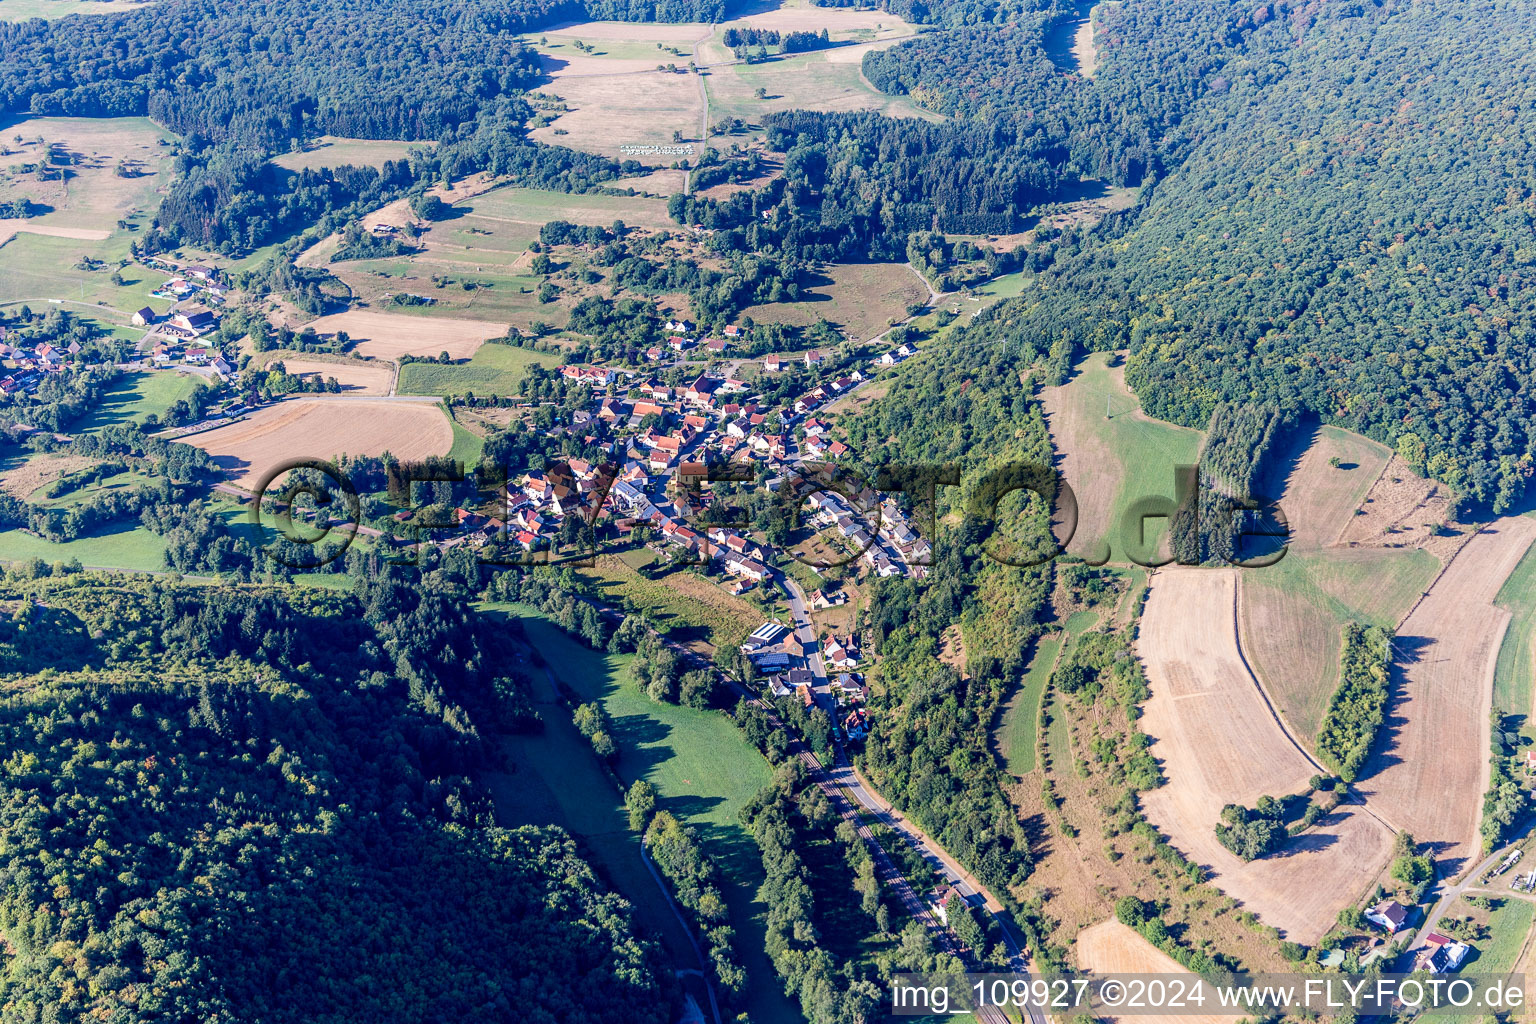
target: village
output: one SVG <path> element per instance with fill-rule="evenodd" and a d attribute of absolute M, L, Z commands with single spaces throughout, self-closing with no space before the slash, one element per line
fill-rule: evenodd
<path fill-rule="evenodd" d="M 148 257 L 143 261 L 147 267 L 175 275 L 150 295 L 176 303 L 164 317 L 146 305 L 132 313 L 129 324 L 146 332 L 137 343 L 139 358 L 124 367 L 138 367 L 146 361 L 156 369 L 176 368 L 222 380 L 231 379 L 237 368 L 227 355 L 212 345 L 195 343 L 217 329 L 219 321 L 216 311 L 226 300 L 230 290 L 217 268 L 200 264 L 179 268 L 162 258 Z M 35 394 L 45 374 L 62 372 L 80 358 L 83 348 L 77 341 L 59 347 L 45 340 L 31 347 L 12 344 L 6 328 L 0 329 L 0 394 Z"/>
<path fill-rule="evenodd" d="M 871 359 L 869 369 L 838 367 L 814 349 L 797 358 L 812 374 L 812 385 L 799 395 L 770 404 L 724 367 L 738 329 L 727 326 L 721 338 L 695 338 L 690 323 L 669 320 L 670 352 L 708 354 L 712 361 L 683 387 L 668 386 L 646 370 L 567 364 L 558 371 L 567 383 L 590 391 L 588 400 L 551 434 L 574 432 L 608 457 L 602 465 L 573 457 L 515 477 L 507 485 L 504 503 L 488 508 L 455 510 L 460 535 L 449 543 L 505 543 L 522 550 L 530 562 L 552 559 L 585 526 L 628 544 L 649 547 L 665 560 L 708 569 L 726 592 L 737 597 L 757 590 L 769 603 L 786 597 L 794 624 L 767 621 L 740 647 L 775 697 L 796 697 L 806 709 L 819 708 L 830 716 L 839 735 L 857 741 L 869 731 L 856 636 L 815 634 L 810 611 L 843 605 L 848 596 L 831 581 L 807 595 L 788 570 L 798 556 L 739 526 L 710 525 L 705 515 L 717 488 L 708 478 L 729 477 L 798 503 L 801 528 L 820 541 L 828 562 L 799 559 L 818 578 L 834 562 L 857 576 L 923 578 L 932 552 L 894 495 L 882 496 L 866 485 L 849 494 L 818 483 L 817 466 L 848 456 L 848 447 L 832 436 L 832 422 L 818 411 L 873 379 L 873 374 L 916 353 L 906 344 Z M 785 369 L 788 358 L 772 353 L 762 360 L 762 374 L 772 375 Z"/>
<path fill-rule="evenodd" d="M 686 320 L 668 319 L 663 326 L 668 341 L 645 352 L 642 367 L 568 363 L 555 370 L 566 394 L 559 420 L 543 428 L 551 442 L 576 437 L 591 459 L 565 458 L 510 478 L 494 502 L 455 509 L 456 528 L 436 537 L 437 543 L 518 550 L 530 564 L 561 560 L 575 541 L 602 536 L 605 545 L 647 549 L 673 568 L 693 567 L 731 596 L 753 595 L 765 610 L 788 608 L 790 623 L 768 620 L 740 648 L 772 698 L 791 698 L 828 715 L 839 738 L 862 739 L 869 729 L 856 635 L 817 635 L 810 612 L 847 603 L 840 580 L 925 576 L 932 551 L 894 495 L 818 482 L 817 470 L 847 459 L 851 451 L 835 435 L 828 407 L 917 353 L 914 344 L 900 343 L 879 351 L 771 353 L 750 359 L 736 350 L 746 341 L 742 326 L 725 325 L 716 337 L 705 336 Z M 131 326 L 144 330 L 128 368 L 192 374 L 229 382 L 241 372 L 231 356 L 210 342 L 230 289 L 218 267 L 164 263 L 153 268 L 172 275 L 153 295 L 175 303 L 166 315 L 145 306 L 132 314 Z M 709 481 L 723 477 L 796 505 L 797 532 L 810 548 L 809 556 L 769 543 L 762 530 L 723 524 L 705 514 L 725 489 Z M 7 393 L 35 391 L 42 374 L 65 370 L 80 353 L 42 343 L 34 351 L 0 346 L 8 370 L 0 385 Z M 247 410 L 234 396 L 176 435 L 207 428 Z M 514 413 L 530 422 L 541 402 L 521 397 Z M 792 388 L 771 386 L 793 369 Z M 571 392 L 586 396 L 572 412 Z M 813 583 L 835 564 L 834 578 Z M 395 515 L 402 526 L 414 514 Z"/>

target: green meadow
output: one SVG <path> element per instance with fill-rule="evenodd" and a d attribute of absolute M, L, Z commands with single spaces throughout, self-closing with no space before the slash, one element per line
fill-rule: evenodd
<path fill-rule="evenodd" d="M 631 656 L 613 656 L 585 648 L 529 606 L 489 605 L 486 610 L 519 616 L 528 639 L 558 680 L 585 702 L 599 701 L 611 721 L 613 737 L 620 751 L 616 769 L 625 786 L 642 777 L 657 789 L 660 805 L 697 830 L 704 845 L 725 876 L 725 892 L 737 938 L 736 947 L 751 979 L 746 1001 L 754 1020 L 778 1024 L 799 1024 L 804 1019 L 782 993 L 779 980 L 763 950 L 766 907 L 755 896 L 764 878 L 758 848 L 737 817 L 743 805 L 771 780 L 768 763 L 723 714 L 654 702 L 627 678 Z M 581 766 L 573 758 L 551 761 L 545 784 L 571 816 L 622 851 L 624 841 L 612 834 L 612 817 L 600 811 L 616 798 L 605 776 L 588 773 L 582 765 L 595 762 L 588 748 Z M 573 799 L 587 809 L 570 807 Z"/>

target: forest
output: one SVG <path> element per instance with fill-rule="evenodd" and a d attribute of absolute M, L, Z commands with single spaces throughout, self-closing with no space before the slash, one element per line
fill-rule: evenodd
<path fill-rule="evenodd" d="M 1275 543 L 1285 537 L 1285 525 L 1275 513 L 1275 496 L 1258 494 L 1260 478 L 1277 438 L 1288 421 L 1276 403 L 1243 404 L 1222 402 L 1215 407 L 1208 423 L 1194 486 L 1171 520 L 1172 551 L 1178 563 L 1190 565 L 1209 563 L 1229 564 L 1273 554 Z"/>
<path fill-rule="evenodd" d="M 474 775 L 492 758 L 485 738 L 496 728 L 536 728 L 516 652 L 463 605 L 461 580 L 444 568 L 410 580 L 378 563 L 355 577 L 352 593 L 248 587 L 204 587 L 74 574 L 28 581 L 13 572 L 0 587 L 0 666 L 7 683 L 0 719 L 7 759 L 0 787 L 5 854 L 0 919 L 7 941 L 6 997 L 12 1012 L 34 1018 L 342 1021 L 427 1018 L 668 1021 L 675 988 L 655 946 L 637 936 L 628 905 L 603 887 L 566 834 L 555 828 L 501 828 Z"/>
<path fill-rule="evenodd" d="M 1363 433 L 1399 450 L 1415 469 L 1449 483 L 1469 506 L 1502 512 L 1516 506 L 1534 466 L 1527 405 L 1536 374 L 1526 342 L 1532 327 L 1536 252 L 1527 242 L 1536 220 L 1536 183 L 1531 173 L 1536 117 L 1519 100 L 1535 70 L 1530 52 L 1508 46 L 1536 29 L 1536 13 L 1527 5 L 1434 1 L 1418 4 L 1309 7 L 1255 29 L 1183 121 L 1183 157 L 1143 199 L 1134 217 L 1104 225 L 1116 242 L 1059 252 L 1047 275 L 1051 292 L 1023 328 L 1066 330 L 1083 349 L 1131 347 L 1127 379 L 1152 416 L 1203 426 L 1219 401 L 1274 402 Z"/>

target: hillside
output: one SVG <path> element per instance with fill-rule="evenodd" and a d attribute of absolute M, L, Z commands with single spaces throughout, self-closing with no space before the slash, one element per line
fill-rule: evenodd
<path fill-rule="evenodd" d="M 0 830 L 4 836 L 4 994 L 11 1011 L 64 1018 L 335 1021 L 476 1017 L 664 1021 L 669 997 L 654 945 L 636 938 L 627 903 L 605 890 L 559 828 L 493 828 L 488 799 L 468 776 L 482 759 L 477 731 L 517 724 L 529 710 L 525 686 L 508 676 L 497 704 L 464 689 L 482 655 L 501 654 L 464 614 L 383 578 L 363 588 L 362 600 L 319 592 L 135 584 L 81 576 L 30 582 L 11 576 L 0 593 L 0 669 L 5 689 L 0 728 L 8 758 L 0 785 Z M 435 654 L 450 646 L 462 660 L 444 661 Z"/>

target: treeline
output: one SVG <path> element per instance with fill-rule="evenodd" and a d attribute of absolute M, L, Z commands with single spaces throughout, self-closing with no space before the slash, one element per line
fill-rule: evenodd
<path fill-rule="evenodd" d="M 1005 233 L 1021 230 L 1026 215 L 1037 204 L 1055 197 L 1062 179 L 1061 154 L 1035 131 L 1006 124 L 955 123 L 935 124 L 913 119 L 890 119 L 874 113 L 822 114 L 791 110 L 764 117 L 770 149 L 785 151 L 784 175 L 757 192 L 739 192 L 719 201 L 691 195 L 672 205 L 674 218 L 721 232 L 714 244 L 742 252 L 778 251 L 821 261 L 904 258 L 908 233 L 931 229 L 960 233 Z"/>
<path fill-rule="evenodd" d="M 180 135 L 225 140 L 266 153 L 283 152 L 292 142 L 327 134 L 350 137 L 430 140 L 471 119 L 487 100 L 532 84 L 538 60 L 516 35 L 553 19 L 721 21 L 727 8 L 721 0 L 588 0 L 519 0 L 515 4 L 434 2 L 405 9 L 385 2 L 303 4 L 286 0 L 254 6 L 223 0 L 186 0 L 171 18 L 162 10 L 142 9 L 90 19 L 33 20 L 6 24 L 0 33 L 0 107 L 10 112 L 63 116 L 150 116 Z"/>
<path fill-rule="evenodd" d="M 1234 966 L 1220 954 L 1213 955 L 1201 950 L 1192 949 L 1179 943 L 1162 918 L 1159 905 L 1128 894 L 1115 901 L 1115 915 L 1119 921 L 1138 932 L 1141 936 L 1189 970 L 1199 974 L 1209 974 L 1214 971 L 1231 970 Z"/>
<path fill-rule="evenodd" d="M 199 489 L 186 485 L 203 483 L 212 471 L 212 461 L 203 450 L 147 436 L 134 425 L 118 425 L 80 436 L 68 444 L 45 435 L 29 441 L 29 449 L 38 452 L 67 451 L 71 454 L 106 460 L 103 464 L 57 480 L 45 495 L 56 499 L 105 475 L 133 468 L 147 473 L 152 479 L 130 490 L 107 490 L 81 501 L 58 507 L 36 506 L 0 491 L 0 527 L 27 530 L 49 542 L 59 543 L 94 534 L 110 524 L 149 516 L 154 522 L 162 509 L 184 509 Z"/>
<path fill-rule="evenodd" d="M 669 881 L 676 899 L 694 916 L 694 926 L 703 939 L 709 964 L 728 1001 L 736 1002 L 744 990 L 747 978 L 733 950 L 734 932 L 728 922 L 728 910 L 720 888 L 722 881 L 720 870 L 704 851 L 696 833 L 667 811 L 656 811 L 644 833 L 645 845 L 655 863 Z"/>
<path fill-rule="evenodd" d="M 776 768 L 773 783 L 757 794 L 741 813 L 760 850 L 765 878 L 758 897 L 768 906 L 766 950 L 788 993 L 797 999 L 807 1019 L 822 1024 L 861 1024 L 878 1014 L 884 986 L 861 970 L 857 948 L 833 949 L 842 944 L 826 928 L 828 908 L 819 904 L 813 884 L 813 874 L 803 855 L 814 847 L 839 849 L 842 863 L 827 863 L 823 869 L 852 876 L 852 893 L 857 895 L 861 926 L 866 935 L 879 920 L 888 921 L 873 863 L 866 848 L 851 827 L 832 829 L 835 816 L 823 792 L 806 782 L 803 764 L 793 759 Z M 851 898 L 845 889 L 836 898 Z"/>
<path fill-rule="evenodd" d="M 133 1017 L 149 1012 L 178 1019 L 273 1020 L 513 1017 L 662 1024 L 674 1016 L 675 985 L 652 944 L 636 938 L 629 905 L 602 887 L 567 835 L 554 828 L 499 828 L 474 776 L 486 757 L 475 723 L 493 718 L 503 700 L 527 710 L 526 688 L 496 684 L 497 666 L 515 664 L 515 652 L 465 608 L 459 584 L 437 570 L 406 578 L 381 567 L 354 580 L 355 593 L 177 585 L 80 575 L 3 583 L 0 660 L 9 695 L 0 705 L 0 730 L 10 761 L 0 781 L 0 821 L 7 837 L 0 914 L 12 959 L 6 998 L 24 1016 Z"/>
<path fill-rule="evenodd" d="M 1255 535 L 1261 531 L 1280 532 L 1269 503 L 1274 497 L 1258 493 L 1260 479 L 1274 443 L 1288 420 L 1276 403 L 1222 403 L 1216 405 L 1206 429 L 1206 440 L 1200 458 L 1196 483 L 1171 521 L 1171 550 L 1180 564 L 1200 564 L 1213 561 L 1227 563 L 1268 550 L 1260 541 L 1244 544 L 1244 534 Z"/>
<path fill-rule="evenodd" d="M 1030 253 L 1022 243 L 1009 250 L 1000 250 L 963 239 L 952 241 L 939 232 L 919 231 L 909 236 L 906 252 L 907 261 L 940 292 L 951 291 L 1029 266 Z"/>
<path fill-rule="evenodd" d="M 1390 629 L 1351 622 L 1344 627 L 1340 666 L 1340 682 L 1333 695 L 1318 735 L 1317 750 L 1324 763 L 1346 782 L 1353 782 L 1370 753 L 1373 742 L 1384 720 L 1389 688 L 1393 633 Z"/>

